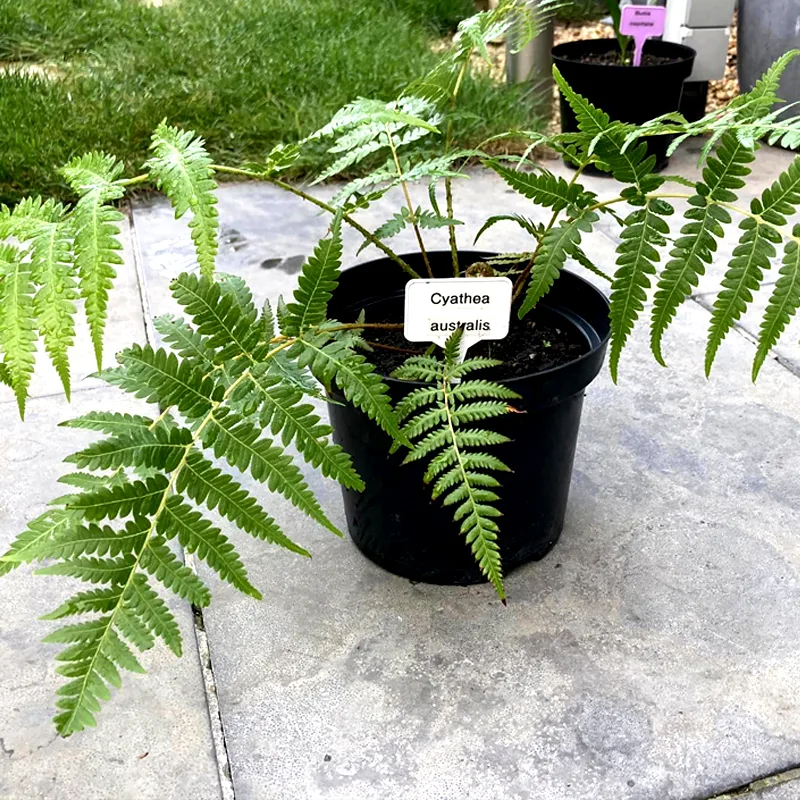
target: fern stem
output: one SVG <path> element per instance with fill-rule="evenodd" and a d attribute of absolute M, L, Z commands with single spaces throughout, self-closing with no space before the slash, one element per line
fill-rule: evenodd
<path fill-rule="evenodd" d="M 469 67 L 474 48 L 469 48 L 466 53 L 464 61 L 457 77 L 450 103 L 451 113 L 455 108 L 461 86 Z M 460 272 L 455 225 L 448 225 L 448 237 L 451 253 L 454 277 L 458 277 Z M 453 207 L 452 180 L 448 175 L 445 179 L 445 190 L 447 214 L 449 219 L 453 219 Z M 452 145 L 453 131 L 453 121 L 452 116 L 448 120 L 445 141 L 445 153 L 449 153 Z"/>
<path fill-rule="evenodd" d="M 694 195 L 683 193 L 651 193 L 644 197 L 645 200 L 660 199 L 689 199 Z M 620 196 L 610 200 L 598 202 L 586 210 L 593 211 L 600 210 L 609 206 L 625 202 L 628 202 L 628 198 Z M 725 205 L 720 202 L 719 205 Z"/>
<path fill-rule="evenodd" d="M 128 179 L 121 179 L 115 182 L 118 186 L 127 187 L 139 185 L 149 182 L 151 179 L 151 175 L 147 173 Z"/>
<path fill-rule="evenodd" d="M 335 215 L 338 209 L 322 200 L 276 177 L 247 170 L 221 166 L 222 165 L 212 165 L 213 171 L 239 176 L 262 180 L 293 194 L 329 213 Z M 380 250 L 413 278 L 417 279 L 421 277 L 413 268 L 398 255 L 359 223 L 350 214 L 342 213 L 342 219 L 368 241 Z"/>
<path fill-rule="evenodd" d="M 404 323 L 360 323 L 350 323 L 342 324 L 332 327 L 327 327 L 323 329 L 318 329 L 321 331 L 323 330 L 327 332 L 343 330 L 368 328 L 373 329 L 400 330 L 404 328 Z"/>
<path fill-rule="evenodd" d="M 760 225 L 770 228 L 781 236 L 785 240 L 792 241 L 800 245 L 800 237 L 794 235 L 788 232 L 784 228 L 769 222 L 761 216 L 734 204 L 725 202 L 714 201 L 715 204 L 753 220 Z"/>
<path fill-rule="evenodd" d="M 407 182 L 402 178 L 403 172 L 389 127 L 385 125 L 388 143 L 397 172 L 400 183 L 406 202 L 409 214 L 408 218 L 411 223 L 416 236 L 421 253 L 428 273 L 431 278 L 434 277 L 427 254 L 413 207 L 408 189 Z"/>
<path fill-rule="evenodd" d="M 448 225 L 448 237 L 451 253 L 454 277 L 459 277 L 460 271 L 455 225 Z M 449 219 L 453 219 L 453 208 L 452 179 L 449 177 L 445 177 L 445 190 L 447 214 Z"/>

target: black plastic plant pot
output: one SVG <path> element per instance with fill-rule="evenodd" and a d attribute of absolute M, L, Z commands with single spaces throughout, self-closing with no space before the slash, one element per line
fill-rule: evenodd
<path fill-rule="evenodd" d="M 684 81 L 691 75 L 696 54 L 693 49 L 680 44 L 649 39 L 645 44 L 643 65 L 638 67 L 620 65 L 613 63 L 598 63 L 591 60 L 620 54 L 616 38 L 570 42 L 558 45 L 552 51 L 553 61 L 571 88 L 608 114 L 614 120 L 639 125 L 667 113 L 680 111 Z M 647 137 L 648 154 L 657 156 L 656 170 L 664 169 L 669 162 L 667 151 L 670 141 L 669 136 Z M 562 133 L 576 132 L 578 128 L 576 116 L 562 94 L 560 103 Z M 663 63 L 647 65 L 648 55 Z"/>
<path fill-rule="evenodd" d="M 588 350 L 574 361 L 549 370 L 502 381 L 522 396 L 514 405 L 520 412 L 482 423 L 510 437 L 512 441 L 490 449 L 513 470 L 501 476 L 499 538 L 505 572 L 545 556 L 558 541 L 564 522 L 585 389 L 601 369 L 609 336 L 608 301 L 600 291 L 576 275 L 564 271 L 541 304 L 558 316 L 565 326 L 575 326 L 587 340 Z M 452 510 L 431 499 L 430 486 L 423 483 L 424 468 L 420 463 L 402 464 L 404 453 L 390 454 L 390 438 L 337 392 L 329 408 L 334 440 L 350 454 L 367 487 L 363 492 L 343 490 L 348 529 L 354 542 L 369 559 L 392 573 L 420 582 L 466 585 L 485 581 L 453 517 Z M 402 320 L 406 275 L 392 261 L 382 258 L 344 271 L 329 310 L 331 318 L 343 321 L 355 319 L 364 308 L 367 320 Z M 446 277 L 451 267 L 450 252 L 429 253 L 435 275 Z M 396 402 L 418 384 L 387 378 L 392 399 Z M 488 253 L 462 252 L 462 264 L 484 260 Z M 421 275 L 425 269 L 418 254 L 404 257 Z"/>

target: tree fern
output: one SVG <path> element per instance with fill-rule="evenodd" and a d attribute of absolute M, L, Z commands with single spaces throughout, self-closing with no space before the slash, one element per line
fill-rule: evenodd
<path fill-rule="evenodd" d="M 153 155 L 146 165 L 157 184 L 169 198 L 175 210 L 175 218 L 182 218 L 188 210 L 193 215 L 189 225 L 195 246 L 201 274 L 208 276 L 213 274 L 218 246 L 218 213 L 216 207 L 216 185 L 210 159 L 205 149 L 202 139 L 197 138 L 193 131 L 183 131 L 161 122 L 152 138 L 151 148 Z"/>
<path fill-rule="evenodd" d="M 413 443 L 406 462 L 426 459 L 430 461 L 425 477 L 426 482 L 433 483 L 432 498 L 441 498 L 444 506 L 454 506 L 454 516 L 483 573 L 493 585 L 504 603 L 505 595 L 498 538 L 500 513 L 492 504 L 499 498 L 494 490 L 501 484 L 491 473 L 509 470 L 498 458 L 483 452 L 483 448 L 507 442 L 507 437 L 490 430 L 469 426 L 473 423 L 506 414 L 510 410 L 507 401 L 519 397 L 513 390 L 485 380 L 465 380 L 473 371 L 502 363 L 488 359 L 458 360 L 461 331 L 457 330 L 446 342 L 442 361 L 430 356 L 413 356 L 393 374 L 398 379 L 436 383 L 413 390 L 397 406 L 398 417 L 404 421 L 402 431 Z"/>

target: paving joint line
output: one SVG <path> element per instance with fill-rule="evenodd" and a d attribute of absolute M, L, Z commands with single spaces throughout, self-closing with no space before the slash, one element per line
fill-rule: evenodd
<path fill-rule="evenodd" d="M 800 379 L 800 365 L 794 363 L 778 353 L 774 349 L 770 351 L 769 359 L 776 361 L 782 367 L 796 377 Z M 733 330 L 756 347 L 758 346 L 758 339 L 746 328 L 738 321 L 733 322 Z M 703 309 L 710 313 L 713 312 L 713 306 L 703 301 L 704 295 L 692 296 L 689 298 Z"/>
<path fill-rule="evenodd" d="M 757 800 L 757 793 L 789 784 L 794 781 L 800 781 L 800 765 L 762 777 L 742 785 L 708 797 L 702 798 L 702 800 L 736 800 L 753 796 L 753 800 Z"/>
<path fill-rule="evenodd" d="M 195 636 L 196 650 L 202 678 L 211 735 L 214 748 L 221 800 L 235 800 L 235 791 L 223 720 L 222 719 L 217 686 L 203 612 L 200 607 L 192 605 L 192 623 Z M 141 253 L 134 219 L 132 206 L 128 205 L 126 212 L 129 220 L 134 264 L 144 322 L 146 342 L 153 347 L 158 346 L 158 335 L 154 326 Z M 183 551 L 184 563 L 197 575 L 197 568 L 195 560 L 191 554 Z"/>

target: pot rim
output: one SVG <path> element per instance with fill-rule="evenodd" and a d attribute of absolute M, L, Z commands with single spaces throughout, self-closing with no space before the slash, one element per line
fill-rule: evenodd
<path fill-rule="evenodd" d="M 618 41 L 614 38 L 602 38 L 600 39 L 584 39 L 568 42 L 564 42 L 553 47 L 550 53 L 554 60 L 565 61 L 579 66 L 628 71 L 632 68 L 626 65 L 608 64 L 588 64 L 571 59 L 562 54 L 565 51 L 576 49 L 578 45 L 597 44 L 609 46 L 600 50 L 618 48 Z M 677 65 L 696 58 L 698 52 L 687 45 L 661 40 L 648 39 L 646 45 L 666 46 L 676 49 L 676 61 L 671 64 L 641 65 L 637 70 L 651 71 Z"/>
<path fill-rule="evenodd" d="M 576 368 L 585 361 L 596 356 L 597 352 L 607 346 L 611 336 L 610 324 L 609 329 L 603 336 L 592 326 L 598 340 L 595 344 L 591 342 L 588 350 L 580 356 L 563 364 L 546 369 L 512 377 L 495 379 L 499 383 L 504 385 L 546 376 L 550 376 L 567 370 Z M 610 309 L 609 298 L 593 284 L 581 276 L 567 269 L 562 269 L 558 279 L 564 274 L 568 275 L 569 279 L 579 281 L 604 304 L 606 308 Z M 426 386 L 431 384 L 421 381 L 401 380 L 382 373 L 378 373 L 384 381 L 401 386 Z M 371 259 L 354 265 L 342 270 L 342 274 L 353 269 L 370 268 L 375 262 L 382 261 L 387 259 Z M 428 251 L 428 256 L 443 255 L 449 258 L 450 250 Z M 569 311 L 569 307 L 562 305 L 550 305 L 555 310 L 562 308 Z M 539 302 L 546 306 L 549 292 Z M 404 259 L 409 255 L 404 253 L 399 256 Z M 578 327 L 575 322 L 567 317 L 572 324 Z M 477 252 L 464 250 L 463 252 Z"/>

